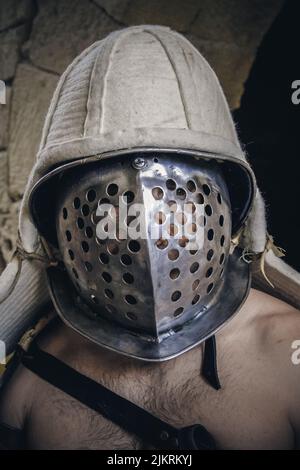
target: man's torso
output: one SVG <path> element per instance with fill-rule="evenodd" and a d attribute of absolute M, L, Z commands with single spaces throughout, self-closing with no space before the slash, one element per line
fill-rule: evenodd
<path fill-rule="evenodd" d="M 40 339 L 40 346 L 75 369 L 176 427 L 182 427 L 200 423 L 213 435 L 219 448 L 247 449 L 292 448 L 294 444 L 294 434 L 287 415 L 286 396 L 274 363 L 275 358 L 269 350 L 269 327 L 261 312 L 266 307 L 261 304 L 271 298 L 253 290 L 246 303 L 236 317 L 217 334 L 218 368 L 222 389 L 217 391 L 208 385 L 200 373 L 203 355 L 203 346 L 197 347 L 177 358 L 166 362 L 153 364 L 124 358 L 102 349 L 82 338 L 61 323 L 47 330 Z M 40 379 L 25 368 L 21 368 L 15 375 L 8 391 L 13 401 L 19 399 L 25 405 L 17 413 L 12 406 L 12 424 L 21 419 L 26 422 L 26 436 L 28 448 L 40 449 L 126 449 L 147 448 L 147 443 L 143 443 L 114 424 L 69 396 Z M 287 347 L 286 360 L 290 359 L 291 351 Z M 4 411 L 4 417 L 9 415 L 9 411 Z"/>

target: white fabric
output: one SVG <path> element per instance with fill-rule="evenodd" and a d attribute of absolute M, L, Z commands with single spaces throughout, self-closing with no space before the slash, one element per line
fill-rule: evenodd
<path fill-rule="evenodd" d="M 244 154 L 240 146 L 228 106 L 216 75 L 201 54 L 182 36 L 166 27 L 145 25 L 127 28 L 112 33 L 105 39 L 94 44 L 84 51 L 71 63 L 62 76 L 53 97 L 46 119 L 37 160 L 29 179 L 24 196 L 20 216 L 19 228 L 21 243 L 27 252 L 36 251 L 39 244 L 38 234 L 29 217 L 28 197 L 34 183 L 51 168 L 72 160 L 112 151 L 144 147 L 151 147 L 196 150 L 210 153 L 213 159 L 219 154 L 247 164 Z M 259 253 L 263 251 L 266 243 L 266 231 L 263 201 L 257 189 L 255 202 L 244 232 L 243 241 L 247 249 Z M 16 301 L 25 288 L 27 272 L 23 270 L 13 293 L 14 302 L 8 309 L 7 301 L 0 305 L 0 339 L 4 339 L 2 325 L 19 315 L 21 330 L 24 326 L 23 319 L 25 315 L 23 305 Z M 2 274 L 1 283 L 8 290 L 11 279 L 12 265 Z M 38 295 L 32 298 L 34 312 L 37 303 L 46 301 L 46 290 L 43 286 Z M 41 271 L 41 263 L 31 262 L 36 265 L 37 273 Z"/>

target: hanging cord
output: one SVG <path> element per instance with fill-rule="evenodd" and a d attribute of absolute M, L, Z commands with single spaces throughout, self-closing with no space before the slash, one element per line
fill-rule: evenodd
<path fill-rule="evenodd" d="M 10 263 L 16 258 L 18 264 L 16 273 L 13 281 L 8 291 L 5 296 L 1 299 L 0 304 L 4 302 L 10 296 L 19 280 L 21 272 L 22 264 L 23 260 L 34 260 L 45 264 L 46 267 L 57 266 L 58 262 L 55 258 L 48 244 L 44 238 L 40 236 L 40 241 L 45 255 L 34 252 L 28 252 L 24 249 L 19 232 L 16 244 L 16 248 L 11 258 Z"/>
<path fill-rule="evenodd" d="M 259 260 L 259 267 L 260 271 L 267 282 L 272 288 L 276 288 L 275 287 L 268 277 L 265 270 L 265 260 L 267 253 L 271 250 L 274 254 L 276 256 L 280 258 L 285 256 L 285 250 L 274 243 L 274 238 L 267 231 L 266 237 L 266 241 L 264 250 L 260 253 L 256 253 L 246 248 L 245 247 L 240 258 L 241 259 L 248 264 L 254 261 Z M 242 226 L 236 235 L 231 240 L 230 254 L 232 254 L 236 247 L 239 245 L 245 226 Z"/>
<path fill-rule="evenodd" d="M 274 238 L 267 232 L 265 248 L 264 248 L 263 252 L 259 253 L 255 253 L 245 248 L 242 253 L 241 257 L 246 263 L 250 263 L 256 260 L 259 260 L 259 265 L 260 271 L 267 282 L 272 288 L 275 288 L 274 284 L 270 280 L 267 275 L 265 269 L 265 260 L 267 253 L 271 250 L 274 254 L 276 256 L 280 258 L 285 256 L 285 250 L 274 243 Z"/>
<path fill-rule="evenodd" d="M 267 239 L 265 248 L 260 258 L 260 270 L 262 273 L 267 282 L 269 283 L 272 288 L 275 288 L 274 284 L 270 281 L 266 274 L 265 269 L 265 258 L 268 251 L 272 250 L 275 256 L 280 257 L 278 258 L 284 257 L 286 252 L 283 248 L 276 245 L 275 245 L 273 237 L 269 234 L 267 232 Z"/>

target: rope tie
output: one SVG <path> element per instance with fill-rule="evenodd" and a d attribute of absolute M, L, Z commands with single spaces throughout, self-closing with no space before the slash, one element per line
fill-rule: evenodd
<path fill-rule="evenodd" d="M 40 238 L 41 245 L 46 255 L 39 254 L 35 252 L 29 252 L 24 249 L 21 239 L 18 233 L 18 238 L 16 244 L 16 248 L 11 258 L 11 262 L 16 258 L 18 264 L 16 273 L 13 281 L 5 296 L 2 298 L 0 303 L 3 303 L 10 296 L 17 284 L 21 274 L 22 262 L 25 260 L 32 260 L 44 263 L 46 267 L 57 266 L 58 262 L 54 257 L 46 241 L 41 237 Z"/>
<path fill-rule="evenodd" d="M 274 243 L 274 239 L 268 232 L 267 234 L 266 243 L 263 252 L 257 253 L 251 251 L 245 248 L 240 258 L 247 263 L 251 263 L 255 260 L 259 260 L 259 264 L 260 270 L 263 276 L 269 285 L 273 288 L 275 287 L 268 277 L 265 270 L 265 262 L 266 254 L 271 250 L 276 256 L 280 258 L 285 256 L 285 250 Z"/>
<path fill-rule="evenodd" d="M 266 274 L 265 269 L 265 258 L 268 251 L 272 250 L 275 256 L 279 258 L 284 257 L 286 252 L 283 248 L 276 245 L 275 245 L 273 237 L 268 233 L 267 234 L 267 239 L 264 251 L 262 253 L 260 259 L 260 269 L 264 277 L 271 287 L 273 288 L 275 287 L 271 281 L 269 279 Z"/>

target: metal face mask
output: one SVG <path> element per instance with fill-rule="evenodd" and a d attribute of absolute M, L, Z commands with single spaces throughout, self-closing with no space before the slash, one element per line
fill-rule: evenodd
<path fill-rule="evenodd" d="M 247 293 L 249 285 L 248 267 L 235 254 L 229 255 L 231 235 L 231 217 L 230 202 L 226 185 L 218 164 L 189 158 L 182 159 L 178 155 L 136 156 L 94 163 L 70 170 L 61 178 L 57 211 L 57 234 L 60 251 L 66 271 L 51 269 L 49 274 L 53 300 L 62 319 L 77 331 L 96 343 L 124 354 L 146 360 L 159 361 L 174 357 L 199 343 L 215 332 L 238 309 Z"/>

